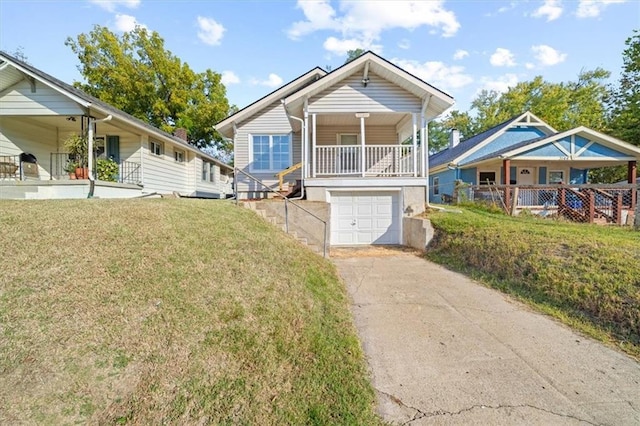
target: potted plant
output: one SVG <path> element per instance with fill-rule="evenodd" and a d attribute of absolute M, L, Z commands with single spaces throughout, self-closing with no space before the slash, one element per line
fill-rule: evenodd
<path fill-rule="evenodd" d="M 65 167 L 65 171 L 69 173 L 69 177 L 72 181 L 76 179 L 76 170 L 79 166 L 77 162 L 73 161 L 69 161 Z"/>
<path fill-rule="evenodd" d="M 75 134 L 71 134 L 64 142 L 65 149 L 68 151 L 76 166 L 75 173 L 77 179 L 88 179 L 88 147 L 87 140 L 85 137 Z"/>

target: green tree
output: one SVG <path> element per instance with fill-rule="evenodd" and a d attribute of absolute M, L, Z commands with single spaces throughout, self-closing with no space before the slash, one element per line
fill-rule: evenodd
<path fill-rule="evenodd" d="M 429 152 L 434 153 L 443 150 L 449 145 L 449 137 L 452 129 L 457 129 L 460 133 L 460 140 L 473 136 L 476 132 L 474 122 L 471 116 L 466 112 L 461 112 L 453 109 L 446 118 L 436 121 L 429 122 Z"/>
<path fill-rule="evenodd" d="M 366 52 L 362 49 L 361 48 L 357 48 L 357 49 L 347 51 L 347 57 L 345 61 L 345 64 L 350 62 L 357 58 Z"/>
<path fill-rule="evenodd" d="M 231 148 L 230 144 L 214 132 L 212 125 L 226 117 L 232 109 L 226 97 L 226 90 L 221 81 L 221 75 L 208 69 L 201 73 L 196 73 L 184 62 L 164 48 L 164 41 L 156 31 L 151 32 L 140 26 L 119 36 L 102 26 L 96 25 L 90 33 L 78 35 L 76 39 L 67 38 L 66 43 L 78 57 L 80 61 L 79 70 L 86 80 L 86 84 L 76 82 L 75 86 L 100 99 L 150 124 L 170 133 L 179 127 L 188 129 L 188 142 L 200 148 L 211 146 L 226 152 Z"/>
<path fill-rule="evenodd" d="M 640 146 L 640 30 L 634 30 L 633 35 L 627 39 L 625 43 L 627 47 L 623 52 L 623 68 L 618 85 L 611 99 L 610 106 L 611 121 L 610 125 L 612 134 L 622 140 Z"/>
<path fill-rule="evenodd" d="M 536 76 L 533 80 L 519 83 L 501 95 L 492 91 L 482 91 L 472 103 L 472 110 L 476 111 L 474 122 L 476 131 L 483 131 L 512 118 L 526 111 L 530 111 L 559 131 L 567 130 L 581 125 L 602 131 L 606 129 L 606 108 L 610 92 L 605 82 L 611 73 L 601 68 L 590 71 L 582 71 L 576 81 L 553 83 L 545 81 L 541 76 Z"/>

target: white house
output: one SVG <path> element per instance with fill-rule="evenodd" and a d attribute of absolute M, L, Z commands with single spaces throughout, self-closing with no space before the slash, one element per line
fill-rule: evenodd
<path fill-rule="evenodd" d="M 265 197 L 265 185 L 277 189 L 278 179 L 273 175 L 290 167 L 297 170 L 285 178 L 299 180 L 307 200 L 330 203 L 331 245 L 369 244 L 402 244 L 402 217 L 415 215 L 425 210 L 428 169 L 426 152 L 419 147 L 419 140 L 427 140 L 427 123 L 437 117 L 453 104 L 452 97 L 372 52 L 368 52 L 329 73 L 315 68 L 217 124 L 216 129 L 225 136 L 234 140 L 235 166 L 240 170 L 235 177 L 239 198 Z M 254 177 L 262 183 L 251 180 L 245 173 Z"/>
<path fill-rule="evenodd" d="M 97 158 L 112 158 L 119 167 L 114 182 L 95 181 L 93 196 L 105 198 L 133 197 L 154 194 L 178 193 L 183 196 L 223 198 L 232 193 L 233 168 L 186 142 L 186 133 L 179 136 L 168 134 L 73 87 L 5 53 L 0 51 L 0 198 L 10 199 L 85 198 L 89 195 L 90 185 L 87 179 L 73 179 L 65 169 L 70 159 L 63 142 L 72 134 L 90 134 Z"/>

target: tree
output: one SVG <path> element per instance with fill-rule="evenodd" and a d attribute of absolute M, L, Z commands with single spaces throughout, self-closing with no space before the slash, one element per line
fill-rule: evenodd
<path fill-rule="evenodd" d="M 625 43 L 627 47 L 623 52 L 623 70 L 621 74 L 619 83 L 611 99 L 610 106 L 611 121 L 610 125 L 612 134 L 622 140 L 640 146 L 640 30 L 635 30 L 632 36 L 627 39 Z"/>
<path fill-rule="evenodd" d="M 75 40 L 69 37 L 65 42 L 79 58 L 81 64 L 78 69 L 86 80 L 86 84 L 75 82 L 75 86 L 100 99 L 150 124 L 170 133 L 180 126 L 188 130 L 188 142 L 200 148 L 212 146 L 226 152 L 231 148 L 230 144 L 213 130 L 213 124 L 225 118 L 232 109 L 226 97 L 226 90 L 221 81 L 221 75 L 209 69 L 201 73 L 196 73 L 184 62 L 164 48 L 164 41 L 156 31 L 151 32 L 140 26 L 119 36 L 97 24 L 89 34 L 79 34 Z"/>
<path fill-rule="evenodd" d="M 461 140 L 472 136 L 476 133 L 472 117 L 468 113 L 452 110 L 448 116 L 438 121 L 433 121 L 429 123 L 429 149 L 430 153 L 438 152 L 446 148 L 449 144 L 450 133 L 452 129 L 457 129 L 460 133 Z"/>
<path fill-rule="evenodd" d="M 357 58 L 366 52 L 362 49 L 361 48 L 357 48 L 357 49 L 347 51 L 347 57 L 345 61 L 345 64 L 350 62 Z"/>

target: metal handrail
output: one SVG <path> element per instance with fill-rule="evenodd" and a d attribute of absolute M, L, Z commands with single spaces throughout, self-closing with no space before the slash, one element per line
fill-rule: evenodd
<path fill-rule="evenodd" d="M 323 257 L 327 258 L 327 222 L 305 208 L 289 199 L 285 196 L 274 190 L 255 177 L 244 171 L 236 167 L 234 169 L 234 176 L 237 176 L 238 172 L 244 175 L 255 182 L 261 185 L 269 191 L 283 198 L 285 205 L 285 232 L 289 234 L 288 213 L 288 202 L 299 208 L 316 219 L 322 222 L 324 239 L 323 244 Z M 235 201 L 237 206 L 239 203 L 239 199 L 237 189 L 237 180 L 236 178 L 235 193 Z"/>

